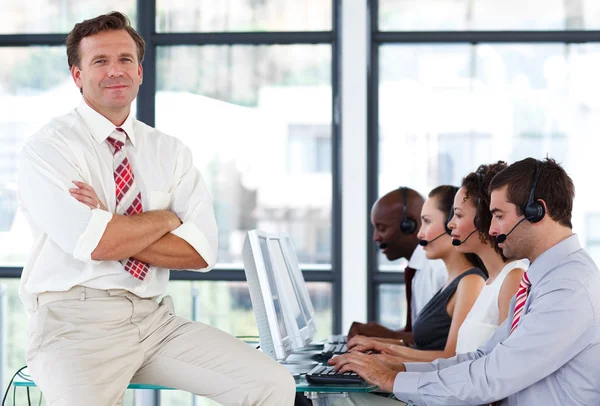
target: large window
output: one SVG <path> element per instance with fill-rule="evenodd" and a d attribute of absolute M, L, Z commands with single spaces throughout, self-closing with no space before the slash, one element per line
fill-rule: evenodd
<path fill-rule="evenodd" d="M 323 224 L 331 232 L 331 45 L 233 45 L 229 46 L 196 46 L 158 47 L 157 63 L 156 125 L 168 133 L 176 134 L 194 151 L 197 164 L 205 175 L 214 203 L 221 236 L 219 258 L 221 262 L 241 265 L 241 249 L 244 236 L 249 229 L 257 228 L 268 231 L 288 231 L 295 242 L 301 262 L 331 264 L 331 246 L 324 255 L 318 251 L 318 231 Z M 190 67 L 194 67 L 194 75 L 189 74 Z"/>
<path fill-rule="evenodd" d="M 370 175 L 376 186 L 370 189 L 370 202 L 402 184 L 418 190 L 425 197 L 433 187 L 442 184 L 459 185 L 463 176 L 476 169 L 479 164 L 502 160 L 510 163 L 528 156 L 539 158 L 552 157 L 562 164 L 574 180 L 577 192 L 573 217 L 574 230 L 586 241 L 586 213 L 594 212 L 597 195 L 595 181 L 585 163 L 594 161 L 594 152 L 600 144 L 594 134 L 600 120 L 600 104 L 596 96 L 600 87 L 600 79 L 595 72 L 600 62 L 600 39 L 597 31 L 572 31 L 598 28 L 600 24 L 593 11 L 599 6 L 594 1 L 528 1 L 518 8 L 516 2 L 482 0 L 444 1 L 379 0 L 379 20 L 374 22 L 372 63 L 374 67 L 370 82 L 374 115 L 370 123 L 372 142 L 369 156 L 376 172 Z M 388 310 L 396 305 L 385 300 L 391 282 L 402 284 L 402 260 L 391 264 L 371 248 L 369 266 L 371 272 L 370 315 L 395 327 L 403 322 L 402 311 L 396 311 L 396 319 L 391 321 Z M 573 44 L 568 38 L 577 34 L 579 43 Z M 493 32 L 497 30 L 520 30 L 513 32 Z"/>
<path fill-rule="evenodd" d="M 379 0 L 379 24 L 382 30 L 389 31 L 475 31 L 498 30 L 579 30 L 600 28 L 600 4 L 595 0 L 466 0 Z"/>
<path fill-rule="evenodd" d="M 341 328 L 340 216 L 333 215 L 339 208 L 338 160 L 334 152 L 339 144 L 339 127 L 333 120 L 333 103 L 338 92 L 337 0 L 272 1 L 231 0 L 221 1 L 69 1 L 40 0 L 33 9 L 22 1 L 10 0 L 0 3 L 0 144 L 0 276 L 5 290 L 7 317 L 0 320 L 0 333 L 5 331 L 6 339 L 0 334 L 0 384 L 4 388 L 15 369 L 24 363 L 27 316 L 17 296 L 18 278 L 33 243 L 28 224 L 18 209 L 16 167 L 22 142 L 53 117 L 66 113 L 77 105 L 81 97 L 70 76 L 63 40 L 76 22 L 113 10 L 125 12 L 146 41 L 145 78 L 132 113 L 142 121 L 182 140 L 192 151 L 195 165 L 201 170 L 213 198 L 219 231 L 218 265 L 211 273 L 173 272 L 168 294 L 175 294 L 179 314 L 212 324 L 234 335 L 258 335 L 242 268 L 241 249 L 245 233 L 252 228 L 291 234 L 317 313 L 318 337 L 322 338 Z M 165 395 L 165 404 L 189 405 L 193 398 L 173 393 Z M 1 354 L 10 354 L 4 363 Z M 193 404 L 205 404 L 194 398 Z"/>

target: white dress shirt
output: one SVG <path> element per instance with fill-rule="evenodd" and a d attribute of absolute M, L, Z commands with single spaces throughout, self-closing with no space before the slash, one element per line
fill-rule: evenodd
<path fill-rule="evenodd" d="M 500 324 L 499 295 L 505 279 L 510 272 L 515 269 L 526 269 L 527 265 L 524 261 L 517 260 L 507 263 L 493 281 L 489 284 L 485 284 L 467 316 L 459 329 L 456 347 L 456 353 L 464 353 L 475 351 L 481 346 L 485 344 L 493 335 Z"/>
<path fill-rule="evenodd" d="M 444 262 L 441 260 L 431 260 L 427 259 L 426 254 L 422 246 L 418 244 L 410 259 L 408 266 L 416 270 L 415 276 L 413 277 L 412 284 L 411 313 L 412 322 L 416 320 L 419 313 L 435 294 L 446 284 L 448 276 Z"/>
<path fill-rule="evenodd" d="M 145 279 L 140 281 L 127 272 L 119 261 L 94 261 L 91 257 L 115 211 L 114 159 L 112 150 L 106 140 L 115 130 L 115 125 L 82 101 L 78 107 L 66 115 L 53 119 L 26 142 L 20 155 L 18 194 L 21 208 L 31 225 L 36 242 L 22 274 L 19 293 L 26 306 L 31 310 L 39 293 L 53 291 L 66 291 L 77 285 L 98 289 L 125 289 L 141 297 L 155 297 L 164 293 L 169 277 L 169 270 L 151 266 Z M 217 250 L 217 228 L 211 199 L 202 176 L 193 165 L 191 151 L 178 140 L 144 124 L 130 115 L 121 127 L 127 132 L 128 138 L 124 147 L 133 171 L 136 183 L 141 192 L 143 211 L 158 210 L 170 210 L 180 218 L 183 224 L 172 232 L 190 244 L 209 265 L 200 271 L 208 271 L 215 265 Z M 108 210 L 91 209 L 70 195 L 69 188 L 74 188 L 73 180 L 84 182 L 91 186 Z"/>

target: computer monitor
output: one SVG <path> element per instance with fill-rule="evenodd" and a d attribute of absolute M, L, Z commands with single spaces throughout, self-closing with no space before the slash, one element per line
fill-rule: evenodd
<path fill-rule="evenodd" d="M 280 361 L 285 359 L 292 353 L 292 339 L 291 332 L 286 322 L 282 304 L 280 290 L 275 277 L 275 272 L 268 245 L 269 236 L 263 232 L 252 230 L 246 235 L 243 246 L 243 261 L 250 295 L 259 333 L 262 351 L 274 359 Z"/>
<path fill-rule="evenodd" d="M 287 270 L 289 274 L 301 309 L 305 317 L 306 323 L 308 327 L 308 335 L 311 341 L 313 340 L 316 333 L 315 312 L 307 287 L 304 277 L 301 270 L 297 256 L 295 247 L 291 238 L 287 233 L 281 233 L 280 238 L 284 252 L 284 256 L 287 264 Z"/>
<path fill-rule="evenodd" d="M 292 272 L 283 247 L 284 241 L 278 236 L 275 235 L 268 239 L 269 252 L 271 256 L 276 279 L 278 284 L 285 316 L 292 335 L 293 350 L 302 349 L 313 340 L 314 334 L 311 334 L 311 329 L 307 323 L 307 316 L 303 310 L 301 294 Z"/>

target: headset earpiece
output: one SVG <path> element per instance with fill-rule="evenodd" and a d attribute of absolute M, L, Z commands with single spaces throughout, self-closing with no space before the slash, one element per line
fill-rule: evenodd
<path fill-rule="evenodd" d="M 536 171 L 535 175 L 534 180 L 531 187 L 529 197 L 527 203 L 523 209 L 524 216 L 529 222 L 534 223 L 541 221 L 545 215 L 545 208 L 543 204 L 536 200 L 534 200 L 534 195 L 537 184 L 541 170 L 541 166 L 540 161 L 536 160 Z"/>
<path fill-rule="evenodd" d="M 405 234 L 414 234 L 417 230 L 417 222 L 413 219 L 407 215 L 407 196 L 408 192 L 406 187 L 399 187 L 403 197 L 403 216 L 402 220 L 400 224 L 400 230 Z"/>

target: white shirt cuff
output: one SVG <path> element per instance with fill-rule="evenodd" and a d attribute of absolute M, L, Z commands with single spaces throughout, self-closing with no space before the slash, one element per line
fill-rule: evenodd
<path fill-rule="evenodd" d="M 394 383 L 393 392 L 396 397 L 400 400 L 407 403 L 409 405 L 420 405 L 422 402 L 417 392 L 418 390 L 418 384 L 422 373 L 405 372 L 401 372 L 396 375 Z"/>
<path fill-rule="evenodd" d="M 214 267 L 216 263 L 216 255 L 205 235 L 196 224 L 189 222 L 184 222 L 176 229 L 172 231 L 173 234 L 181 238 L 190 244 L 202 257 L 208 266 L 198 270 L 208 271 Z"/>
<path fill-rule="evenodd" d="M 105 231 L 108 224 L 114 215 L 110 212 L 98 209 L 92 209 L 92 215 L 86 229 L 80 237 L 75 247 L 73 254 L 75 259 L 88 263 L 94 264 L 98 264 L 102 261 L 96 261 L 91 258 L 91 254 L 97 247 Z"/>

